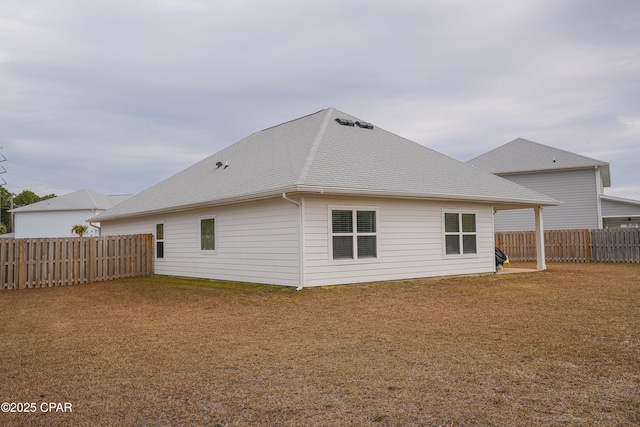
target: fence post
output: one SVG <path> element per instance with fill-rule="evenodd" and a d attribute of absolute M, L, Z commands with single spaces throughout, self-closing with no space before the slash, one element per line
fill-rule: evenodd
<path fill-rule="evenodd" d="M 584 231 L 585 235 L 586 257 L 586 262 L 591 262 L 591 244 L 590 240 L 591 232 L 588 228 Z"/>

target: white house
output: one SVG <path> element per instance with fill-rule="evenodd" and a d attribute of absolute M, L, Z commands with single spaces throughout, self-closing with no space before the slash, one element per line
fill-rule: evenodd
<path fill-rule="evenodd" d="M 153 233 L 155 237 L 155 272 L 159 274 L 296 286 L 314 286 L 495 271 L 493 219 L 496 210 L 530 207 L 536 209 L 539 248 L 542 252 L 542 207 L 559 203 L 553 199 L 453 159 L 337 110 L 330 108 L 255 133 L 97 216 L 103 234 Z M 538 256 L 538 268 L 544 269 L 544 256 Z"/>
<path fill-rule="evenodd" d="M 604 187 L 611 187 L 610 168 L 609 163 L 519 138 L 467 162 L 472 165 L 549 196 L 563 203 L 558 206 L 550 207 L 545 210 L 544 225 L 546 229 L 595 229 L 624 226 L 636 226 L 640 221 L 640 201 L 612 197 L 604 194 Z M 530 211 L 524 210 L 500 211 L 496 216 L 495 222 L 496 231 L 534 230 L 535 224 Z"/>
<path fill-rule="evenodd" d="M 84 189 L 71 193 L 10 210 L 14 216 L 14 238 L 66 237 L 73 237 L 72 228 L 75 225 L 85 225 L 87 218 L 92 217 L 116 205 L 131 196 L 129 195 L 107 196 L 91 190 Z M 87 235 L 97 234 L 97 227 L 89 227 Z"/>

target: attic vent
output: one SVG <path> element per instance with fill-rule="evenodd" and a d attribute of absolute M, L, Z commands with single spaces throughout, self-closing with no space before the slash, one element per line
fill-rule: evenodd
<path fill-rule="evenodd" d="M 354 122 L 350 120 L 340 118 L 336 118 L 335 121 L 342 125 L 347 126 L 354 126 Z"/>
<path fill-rule="evenodd" d="M 370 123 L 366 122 L 356 121 L 355 123 L 358 127 L 363 128 L 369 129 L 373 129 L 373 125 Z"/>

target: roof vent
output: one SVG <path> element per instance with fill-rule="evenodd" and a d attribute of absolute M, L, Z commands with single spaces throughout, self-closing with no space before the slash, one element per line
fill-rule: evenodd
<path fill-rule="evenodd" d="M 373 125 L 370 123 L 366 122 L 356 121 L 355 123 L 358 127 L 363 128 L 369 129 L 373 129 Z"/>
<path fill-rule="evenodd" d="M 336 118 L 335 121 L 342 125 L 347 126 L 354 126 L 354 122 L 350 120 L 340 118 Z"/>

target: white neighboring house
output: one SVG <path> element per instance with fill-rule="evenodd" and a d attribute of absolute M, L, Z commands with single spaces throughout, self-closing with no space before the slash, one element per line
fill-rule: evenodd
<path fill-rule="evenodd" d="M 69 194 L 45 200 L 25 206 L 13 209 L 14 221 L 14 238 L 68 237 L 74 236 L 71 230 L 74 225 L 87 225 L 88 219 L 116 205 L 132 196 L 126 195 L 109 196 L 90 190 L 84 189 Z M 97 224 L 93 224 L 88 230 L 86 236 L 98 234 Z"/>
<path fill-rule="evenodd" d="M 611 187 L 610 168 L 609 163 L 534 142 L 522 138 L 518 138 L 504 145 L 466 162 L 560 201 L 562 205 L 551 207 L 545 210 L 544 225 L 546 229 L 598 229 L 625 226 L 637 227 L 640 222 L 640 201 L 620 198 L 604 195 L 604 187 Z M 530 211 L 522 210 L 500 211 L 495 218 L 495 231 L 518 231 L 535 229 L 535 224 Z"/>
<path fill-rule="evenodd" d="M 295 286 L 299 287 L 491 272 L 496 271 L 494 248 L 494 210 L 535 207 L 538 226 L 538 269 L 544 269 L 542 207 L 559 203 L 553 199 L 453 159 L 337 110 L 330 108 L 255 133 L 97 216 L 103 235 L 153 233 L 155 240 L 155 273 L 159 274 Z"/>

